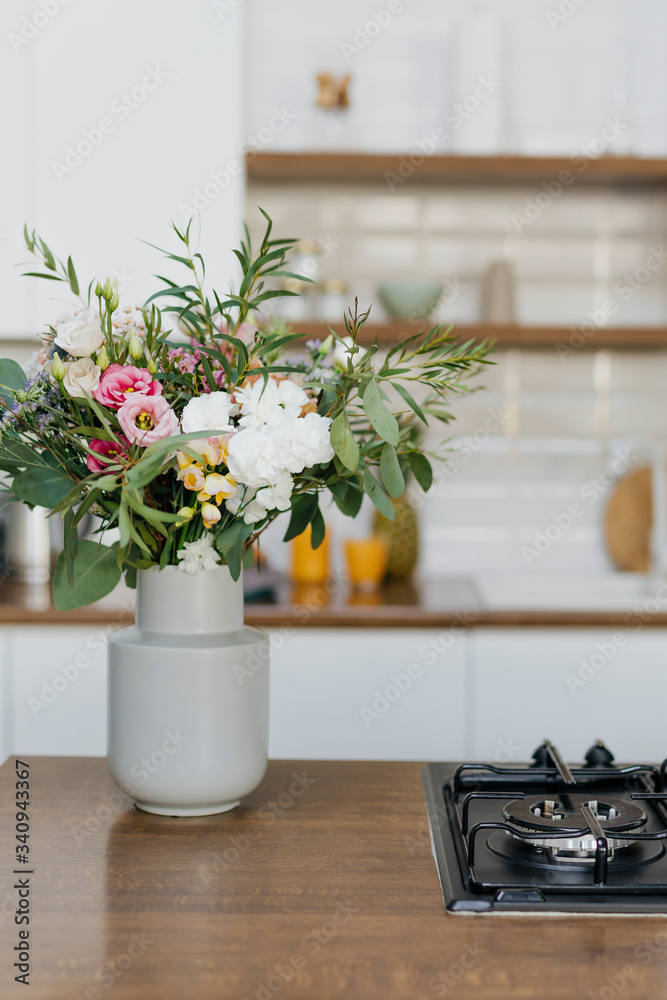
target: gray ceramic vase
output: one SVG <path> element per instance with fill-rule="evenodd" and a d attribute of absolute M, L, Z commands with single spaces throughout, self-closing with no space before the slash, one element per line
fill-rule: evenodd
<path fill-rule="evenodd" d="M 223 812 L 235 807 L 262 779 L 267 765 L 269 694 L 269 640 L 264 632 L 243 625 L 243 582 L 233 581 L 226 565 L 189 575 L 171 566 L 159 571 L 156 567 L 138 572 L 136 624 L 110 635 L 108 653 L 108 768 L 115 783 L 141 810 L 169 816 L 196 816 Z"/>

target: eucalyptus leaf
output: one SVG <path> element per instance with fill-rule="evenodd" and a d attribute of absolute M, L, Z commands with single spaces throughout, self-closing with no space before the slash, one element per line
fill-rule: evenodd
<path fill-rule="evenodd" d="M 386 443 L 383 448 L 380 459 L 380 470 L 383 483 L 390 495 L 395 498 L 402 496 L 405 491 L 405 480 L 397 457 L 396 450 L 393 445 Z"/>
<path fill-rule="evenodd" d="M 73 585 L 68 582 L 65 554 L 61 553 L 57 559 L 53 583 L 53 598 L 55 607 L 60 611 L 69 611 L 96 601 L 110 593 L 119 582 L 121 573 L 116 561 L 116 548 L 101 545 L 93 541 L 85 540 L 79 542 L 73 561 Z"/>
<path fill-rule="evenodd" d="M 423 454 L 416 452 L 412 452 L 407 455 L 410 468 L 422 489 L 426 492 L 430 489 L 433 479 L 433 473 L 431 465 L 428 459 Z"/>
<path fill-rule="evenodd" d="M 45 464 L 41 466 L 31 466 L 14 478 L 12 485 L 12 491 L 18 498 L 31 504 L 53 509 L 72 491 L 73 484 L 72 479 L 54 457 L 48 454 L 45 458 Z"/>
<path fill-rule="evenodd" d="M 382 398 L 377 381 L 373 378 L 368 381 L 363 397 L 364 410 L 370 422 L 380 437 L 394 446 L 398 445 L 399 439 L 399 427 L 395 418 L 387 408 Z"/>
<path fill-rule="evenodd" d="M 358 468 L 360 455 L 359 446 L 351 430 L 346 412 L 342 411 L 334 420 L 331 427 L 331 444 L 335 453 L 347 469 L 354 472 Z"/>
<path fill-rule="evenodd" d="M 16 362 L 10 359 L 0 359 L 0 398 L 6 407 L 11 409 L 14 401 L 13 391 L 24 388 L 26 381 L 26 377 L 20 365 Z"/>

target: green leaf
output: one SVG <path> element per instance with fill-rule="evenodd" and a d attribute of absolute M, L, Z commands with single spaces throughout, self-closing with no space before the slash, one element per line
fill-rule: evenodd
<path fill-rule="evenodd" d="M 283 541 L 287 542 L 301 534 L 312 520 L 318 507 L 318 497 L 317 493 L 302 493 L 294 497 L 292 501 L 292 510 L 290 522 L 286 532 L 284 536 Z"/>
<path fill-rule="evenodd" d="M 43 466 L 31 466 L 14 478 L 12 485 L 12 490 L 17 497 L 31 504 L 53 509 L 72 491 L 72 478 L 65 472 L 60 464 L 51 455 L 47 455 Z"/>
<path fill-rule="evenodd" d="M 383 447 L 380 459 L 380 470 L 383 483 L 390 495 L 395 498 L 402 496 L 405 491 L 405 482 L 396 453 L 395 447 L 388 443 Z"/>
<path fill-rule="evenodd" d="M 67 270 L 70 286 L 75 295 L 79 295 L 79 286 L 71 256 L 69 256 L 67 263 Z"/>
<path fill-rule="evenodd" d="M 318 506 L 315 511 L 311 523 L 311 547 L 315 549 L 319 548 L 325 537 L 326 528 L 323 516 Z"/>
<path fill-rule="evenodd" d="M 384 404 L 377 381 L 372 378 L 366 386 L 363 398 L 364 410 L 370 422 L 380 437 L 394 446 L 398 445 L 399 439 L 399 427 L 397 421 Z"/>
<path fill-rule="evenodd" d="M 53 583 L 53 598 L 55 607 L 61 611 L 68 611 L 95 602 L 110 593 L 119 582 L 121 573 L 116 561 L 116 549 L 101 545 L 93 541 L 85 540 L 78 543 L 77 551 L 73 561 L 73 585 L 68 582 L 65 556 L 62 552 L 57 560 Z"/>
<path fill-rule="evenodd" d="M 10 359 L 0 359 L 0 398 L 5 405 L 11 409 L 14 399 L 12 390 L 22 389 L 26 383 L 26 377 L 20 365 L 16 362 Z"/>
<path fill-rule="evenodd" d="M 349 482 L 336 481 L 327 485 L 338 508 L 345 516 L 356 517 L 361 507 L 363 500 L 363 492 Z"/>
<path fill-rule="evenodd" d="M 395 511 L 392 502 L 372 474 L 368 468 L 364 472 L 364 489 L 377 509 L 389 520 L 394 520 L 395 516 Z"/>
<path fill-rule="evenodd" d="M 430 489 L 433 479 L 433 474 L 431 465 L 428 459 L 422 454 L 418 452 L 410 452 L 407 457 L 410 467 L 421 488 L 426 492 Z"/>
<path fill-rule="evenodd" d="M 65 559 L 67 581 L 70 587 L 74 585 L 74 560 L 78 546 L 78 536 L 76 526 L 74 522 L 74 512 L 71 508 L 65 515 L 63 529 L 63 548 Z"/>
<path fill-rule="evenodd" d="M 405 401 L 423 422 L 425 424 L 427 424 L 427 420 L 421 408 L 406 388 L 399 382 L 392 382 L 394 388 L 402 397 Z"/>
<path fill-rule="evenodd" d="M 346 412 L 342 411 L 334 420 L 331 427 L 331 444 L 335 453 L 347 469 L 354 472 L 358 468 L 359 460 L 359 446 L 351 430 Z"/>

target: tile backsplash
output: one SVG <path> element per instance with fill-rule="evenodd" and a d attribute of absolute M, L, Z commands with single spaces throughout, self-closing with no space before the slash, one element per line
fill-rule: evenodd
<path fill-rule="evenodd" d="M 297 185 L 257 182 L 249 184 L 246 212 L 253 234 L 259 234 L 259 204 L 274 218 L 275 231 L 318 241 L 321 248 L 320 277 L 344 280 L 350 294 L 358 294 L 363 303 L 372 303 L 375 320 L 386 318 L 375 292 L 379 282 L 419 275 L 448 283 L 436 318 L 472 324 L 480 320 L 481 279 L 492 261 L 509 260 L 514 274 L 517 322 L 527 325 L 657 325 L 664 323 L 667 315 L 667 193 L 634 187 L 571 187 L 529 221 L 530 207 L 542 191 L 538 183 L 506 186 L 455 185 L 444 187 L 409 182 L 391 194 L 382 183 L 305 183 Z"/>

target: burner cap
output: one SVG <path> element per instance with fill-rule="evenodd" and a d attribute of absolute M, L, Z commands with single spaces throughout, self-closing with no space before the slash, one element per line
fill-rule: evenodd
<path fill-rule="evenodd" d="M 615 851 L 633 845 L 632 832 L 642 832 L 647 821 L 647 816 L 637 804 L 610 798 L 603 800 L 591 799 L 589 795 L 563 793 L 551 798 L 543 796 L 512 800 L 503 809 L 503 818 L 517 829 L 517 838 L 528 844 L 560 856 L 573 855 L 594 857 L 596 850 L 596 838 L 590 830 L 581 807 L 587 805 L 596 817 L 605 832 L 616 837 L 609 842 L 610 856 L 614 855 Z M 559 837 L 545 837 L 544 834 L 561 834 Z M 518 831 L 529 833 L 530 837 L 520 836 Z M 628 837 L 619 838 L 620 834 L 628 833 Z"/>

